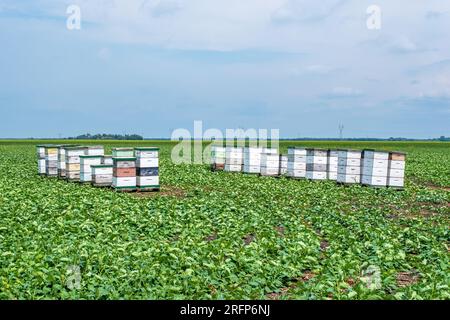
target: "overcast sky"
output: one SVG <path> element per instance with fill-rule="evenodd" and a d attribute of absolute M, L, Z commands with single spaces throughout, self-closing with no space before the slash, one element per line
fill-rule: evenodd
<path fill-rule="evenodd" d="M 194 120 L 202 120 L 204 128 L 278 128 L 281 136 L 337 137 L 339 123 L 345 124 L 344 137 L 426 137 L 450 136 L 450 1 L 434 0 L 191 0 L 89 0 L 82 1 L 13 0 L 0 0 L 0 137 L 63 137 L 87 133 L 137 133 L 149 137 L 170 137 L 172 130 L 180 128 L 192 129 Z M 67 6 L 77 4 L 81 10 L 81 30 L 69 30 L 66 26 Z M 370 30 L 367 26 L 367 8 L 373 3 L 381 7 L 381 30 Z"/>

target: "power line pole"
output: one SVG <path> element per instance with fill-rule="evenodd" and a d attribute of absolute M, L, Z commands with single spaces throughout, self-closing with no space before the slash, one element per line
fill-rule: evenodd
<path fill-rule="evenodd" d="M 339 139 L 342 140 L 343 140 L 343 134 L 344 126 L 343 124 L 339 124 Z"/>

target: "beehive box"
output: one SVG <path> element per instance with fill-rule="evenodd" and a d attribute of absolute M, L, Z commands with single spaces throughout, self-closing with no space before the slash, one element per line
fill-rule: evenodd
<path fill-rule="evenodd" d="M 80 181 L 80 156 L 85 155 L 85 147 L 79 146 L 74 147 L 65 147 L 65 173 L 67 181 Z"/>
<path fill-rule="evenodd" d="M 402 152 L 391 152 L 389 155 L 388 165 L 388 169 L 387 186 L 394 188 L 400 189 L 404 189 L 405 179 L 406 155 L 406 153 Z"/>
<path fill-rule="evenodd" d="M 112 151 L 112 156 L 113 158 L 126 157 L 134 157 L 134 149 L 132 148 L 113 148 Z"/>
<path fill-rule="evenodd" d="M 387 184 L 388 166 L 389 156 L 389 152 L 385 151 L 379 151 L 371 149 L 365 149 L 362 154 L 362 158 L 361 179 L 361 184 L 369 186 L 378 187 L 385 187 Z"/>
<path fill-rule="evenodd" d="M 214 171 L 222 171 L 224 170 L 226 155 L 226 148 L 221 146 L 212 146 L 211 149 L 211 154 L 210 158 L 211 170 Z"/>
<path fill-rule="evenodd" d="M 103 156 L 104 154 L 104 147 L 102 146 L 87 146 L 85 150 L 85 155 L 99 156 Z"/>
<path fill-rule="evenodd" d="M 361 181 L 361 164 L 362 152 L 361 150 L 343 149 L 338 149 L 338 167 L 337 182 L 345 184 L 359 184 Z"/>
<path fill-rule="evenodd" d="M 306 178 L 306 159 L 307 153 L 306 148 L 298 147 L 289 147 L 287 156 L 288 160 L 287 167 L 287 176 L 293 178 Z"/>
<path fill-rule="evenodd" d="M 336 181 L 337 180 L 338 162 L 338 150 L 329 150 L 328 152 L 328 156 L 327 175 L 327 179 Z"/>
<path fill-rule="evenodd" d="M 243 148 L 239 147 L 226 147 L 226 154 L 225 165 L 224 170 L 228 172 L 240 172 L 242 171 L 243 161 Z"/>
<path fill-rule="evenodd" d="M 113 173 L 113 165 L 108 165 L 102 164 L 100 165 L 93 165 L 91 166 L 92 174 L 92 185 L 98 187 L 108 187 L 112 185 Z"/>
<path fill-rule="evenodd" d="M 91 182 L 92 180 L 92 171 L 91 166 L 94 165 L 101 165 L 102 161 L 102 155 L 80 155 L 80 182 L 84 183 Z"/>
<path fill-rule="evenodd" d="M 46 146 L 45 149 L 45 171 L 47 176 L 50 177 L 57 177 L 58 175 L 58 146 Z"/>
<path fill-rule="evenodd" d="M 137 186 L 136 171 L 136 157 L 113 157 L 113 176 L 112 187 L 119 191 L 127 191 L 136 190 Z M 127 173 L 124 172 L 127 171 Z"/>
<path fill-rule="evenodd" d="M 261 156 L 261 167 L 260 174 L 263 176 L 278 176 L 280 171 L 280 158 L 279 154 L 275 153 L 262 153 Z"/>
<path fill-rule="evenodd" d="M 159 148 L 155 147 L 142 147 L 140 148 L 135 148 L 135 152 L 137 159 L 136 165 L 137 169 L 136 180 L 137 188 L 141 191 L 160 190 L 159 167 Z"/>
<path fill-rule="evenodd" d="M 244 148 L 243 161 L 243 172 L 246 173 L 250 173 L 259 174 L 261 169 L 261 156 L 262 148 L 252 147 L 246 147 L 248 148 Z"/>

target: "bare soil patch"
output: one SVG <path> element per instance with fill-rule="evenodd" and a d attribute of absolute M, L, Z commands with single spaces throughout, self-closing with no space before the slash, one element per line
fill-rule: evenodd
<path fill-rule="evenodd" d="M 129 194 L 137 198 L 151 198 L 161 196 L 169 196 L 178 198 L 182 198 L 186 197 L 187 192 L 184 190 L 178 187 L 172 186 L 162 186 L 160 190 L 159 191 L 145 192 L 134 192 Z"/>
<path fill-rule="evenodd" d="M 416 271 L 412 270 L 414 271 L 403 272 L 399 272 L 396 277 L 398 287 L 404 287 L 412 285 L 418 282 L 420 278 L 420 274 Z"/>

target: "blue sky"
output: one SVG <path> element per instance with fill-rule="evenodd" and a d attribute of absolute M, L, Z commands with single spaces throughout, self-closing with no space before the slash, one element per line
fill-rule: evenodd
<path fill-rule="evenodd" d="M 116 0 L 52 1 L 46 0 L 22 1 L 0 0 L 0 137 L 44 137 L 73 136 L 87 132 L 136 133 L 149 137 L 168 137 L 175 128 L 193 129 L 193 120 L 203 120 L 203 128 L 277 128 L 282 136 L 337 137 L 339 123 L 343 123 L 345 137 L 380 137 L 401 136 L 414 138 L 450 135 L 450 2 L 439 0 L 324 0 L 320 1 L 290 0 Z M 66 25 L 66 9 L 73 3 L 81 8 L 81 30 L 67 30 Z M 381 30 L 369 30 L 366 25 L 368 6 L 373 4 L 381 8 Z"/>

